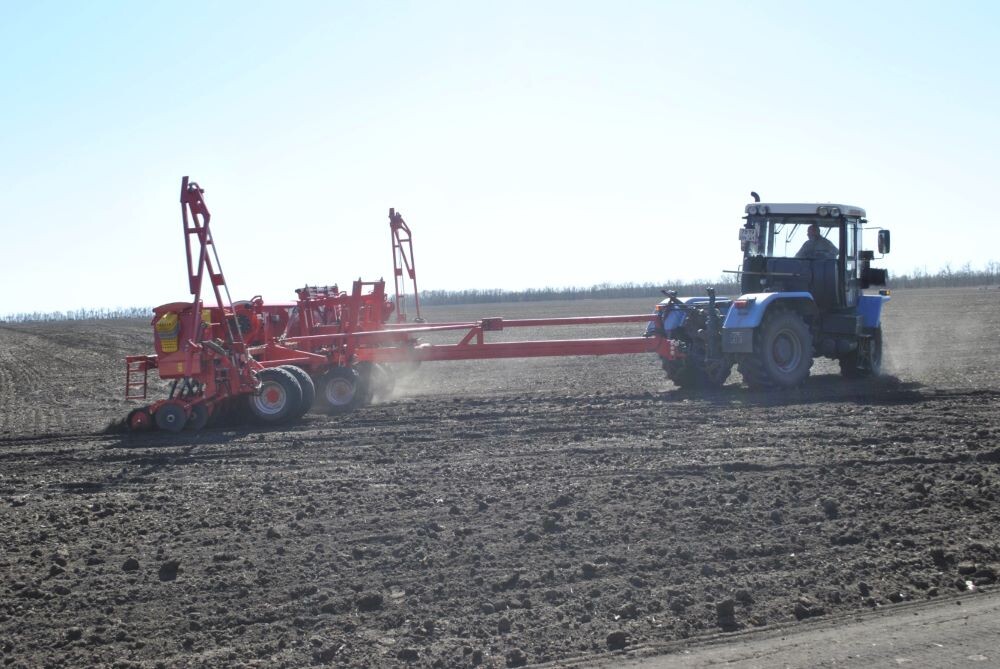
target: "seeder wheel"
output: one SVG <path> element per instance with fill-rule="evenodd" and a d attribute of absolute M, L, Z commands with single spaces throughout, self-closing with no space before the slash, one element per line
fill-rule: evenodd
<path fill-rule="evenodd" d="M 153 418 L 147 407 L 143 407 L 132 410 L 128 415 L 126 419 L 126 425 L 129 431 L 134 432 L 149 431 L 153 426 Z"/>
<path fill-rule="evenodd" d="M 366 406 L 371 404 L 376 393 L 376 385 L 377 381 L 376 376 L 376 371 L 377 367 L 373 362 L 363 361 L 354 365 L 354 369 L 359 376 L 361 397 L 358 406 Z"/>
<path fill-rule="evenodd" d="M 209 420 L 211 413 L 208 407 L 205 403 L 200 403 L 192 406 L 189 419 L 186 424 L 186 428 L 195 431 L 203 429 Z"/>
<path fill-rule="evenodd" d="M 363 393 L 359 406 L 371 404 L 375 397 L 384 399 L 392 393 L 395 385 L 395 380 L 391 372 L 385 365 L 364 361 L 354 365 L 353 369 L 358 372 Z"/>
<path fill-rule="evenodd" d="M 262 386 L 258 392 L 249 396 L 249 406 L 256 419 L 266 424 L 278 424 L 297 417 L 296 412 L 300 409 L 302 402 L 302 389 L 296 377 L 287 370 L 280 368 L 271 368 L 260 372 L 258 376 Z"/>
<path fill-rule="evenodd" d="M 306 371 L 300 367 L 293 365 L 282 365 L 279 369 L 284 369 L 294 376 L 299 383 L 302 394 L 302 399 L 299 407 L 295 413 L 295 418 L 300 418 L 306 414 L 313 406 L 316 396 L 316 387 L 314 381 Z"/>
<path fill-rule="evenodd" d="M 323 407 L 331 414 L 349 413 L 362 404 L 366 392 L 363 387 L 365 384 L 356 370 L 348 367 L 337 367 L 328 371 L 320 380 L 318 390 L 318 396 Z"/>
<path fill-rule="evenodd" d="M 384 399 L 391 395 L 395 387 L 395 378 L 390 368 L 382 364 L 375 364 L 372 377 L 375 394 Z"/>
<path fill-rule="evenodd" d="M 155 421 L 157 426 L 163 430 L 173 432 L 178 432 L 182 430 L 187 422 L 187 417 L 184 409 L 181 404 L 171 403 L 165 403 L 155 412 Z"/>

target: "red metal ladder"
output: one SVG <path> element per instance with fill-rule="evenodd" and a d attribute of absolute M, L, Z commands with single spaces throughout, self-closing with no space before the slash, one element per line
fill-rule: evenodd
<path fill-rule="evenodd" d="M 126 356 L 126 377 L 125 400 L 145 400 L 147 396 L 147 377 L 150 364 L 148 356 Z"/>

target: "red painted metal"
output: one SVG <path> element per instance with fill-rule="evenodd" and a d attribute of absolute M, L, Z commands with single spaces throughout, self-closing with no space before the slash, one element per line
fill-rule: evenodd
<path fill-rule="evenodd" d="M 185 237 L 185 243 L 190 292 L 194 299 L 192 304 L 197 304 L 201 296 L 203 279 L 207 272 L 219 309 L 224 309 L 227 305 L 232 311 L 232 301 L 228 293 L 215 245 L 209 226 L 211 216 L 203 197 L 204 191 L 196 183 L 190 182 L 186 175 L 182 180 L 181 195 L 182 215 Z M 200 331 L 201 314 L 195 309 L 190 309 L 188 331 L 192 334 Z M 228 331 L 229 340 L 238 346 L 243 344 L 238 328 L 232 328 L 228 319 L 224 319 L 225 326 Z M 227 291 L 223 300 L 222 289 Z"/>
<path fill-rule="evenodd" d="M 619 337 L 588 339 L 562 339 L 504 342 L 486 342 L 484 333 L 516 328 L 538 328 L 635 323 L 647 323 L 655 316 L 645 314 L 518 319 L 486 318 L 476 321 L 436 323 L 406 322 L 401 310 L 403 284 L 399 279 L 403 274 L 415 280 L 411 249 L 400 253 L 401 239 L 408 245 L 412 239 L 409 229 L 394 210 L 390 210 L 390 221 L 393 234 L 394 270 L 397 280 L 396 324 L 388 322 L 395 306 L 385 298 L 384 282 L 354 282 L 351 293 L 341 292 L 336 286 L 307 288 L 296 291 L 300 300 L 293 305 L 263 305 L 256 297 L 252 304 L 259 318 L 269 323 L 277 312 L 289 314 L 284 332 L 261 330 L 267 336 L 253 338 L 248 352 L 266 368 L 295 363 L 316 377 L 335 367 L 352 366 L 360 362 L 376 363 L 586 355 L 604 355 L 654 353 L 668 359 L 678 358 L 683 354 L 674 344 L 660 337 Z M 456 344 L 418 343 L 419 336 L 450 331 L 465 331 Z"/>
<path fill-rule="evenodd" d="M 679 354 L 673 341 L 657 337 L 620 337 L 610 338 L 546 340 L 513 342 L 475 343 L 462 342 L 451 345 L 424 345 L 412 348 L 388 347 L 359 349 L 356 356 L 360 360 L 383 363 L 421 361 L 442 361 L 539 357 L 592 356 L 649 353 L 656 353 L 668 359 L 676 358 Z"/>
<path fill-rule="evenodd" d="M 243 334 L 249 345 L 248 352 L 265 368 L 295 363 L 316 377 L 333 367 L 350 366 L 362 362 L 431 361 L 579 355 L 606 355 L 655 352 L 669 358 L 679 356 L 677 349 L 655 337 L 620 337 L 589 339 L 563 339 L 509 342 L 485 342 L 485 333 L 514 328 L 542 328 L 568 326 L 646 323 L 653 317 L 649 314 L 520 319 L 486 318 L 478 321 L 423 324 L 420 317 L 411 231 L 399 213 L 390 208 L 396 300 L 395 304 L 386 298 L 384 282 L 355 281 L 349 294 L 335 286 L 307 287 L 297 290 L 298 302 L 289 304 L 267 305 L 258 297 L 236 308 L 244 323 Z M 456 344 L 418 344 L 418 336 L 449 331 L 465 331 Z M 407 279 L 413 282 L 417 322 L 407 324 L 403 306 Z M 212 309 L 212 334 L 219 337 L 228 333 L 217 331 L 217 322 L 229 323 L 216 309 Z M 214 248 L 210 236 L 202 234 L 202 249 Z M 192 211 L 203 215 L 208 210 L 201 205 Z M 396 315 L 396 323 L 389 323 L 393 311 Z M 204 200 L 191 198 L 197 206 Z"/>
<path fill-rule="evenodd" d="M 155 402 L 147 408 L 151 416 L 166 403 L 180 404 L 188 417 L 194 405 L 204 403 L 209 412 L 222 400 L 254 392 L 260 386 L 255 374 L 263 367 L 250 357 L 242 339 L 209 226 L 211 217 L 203 198 L 203 189 L 183 176 L 180 201 L 182 210 L 189 285 L 192 297 L 190 301 L 169 303 L 155 308 L 152 321 L 156 355 L 126 357 L 126 397 L 130 399 L 146 399 L 148 370 L 156 369 L 161 379 L 174 381 L 170 398 Z M 207 275 L 217 306 L 206 309 L 201 300 L 204 279 Z"/>
<path fill-rule="evenodd" d="M 461 322 L 425 323 L 421 317 L 411 232 L 400 214 L 389 210 L 393 247 L 395 303 L 386 296 L 384 281 L 354 281 L 350 292 L 341 291 L 336 285 L 298 288 L 296 302 L 267 304 L 259 296 L 232 304 L 210 229 L 211 217 L 199 185 L 183 177 L 181 197 L 189 287 L 193 299 L 157 306 L 152 321 L 157 355 L 126 358 L 126 398 L 145 399 L 148 369 L 156 369 L 162 379 L 174 381 L 170 396 L 130 414 L 129 425 L 147 427 L 153 419 L 177 420 L 175 404 L 183 408 L 185 419 L 213 412 L 220 402 L 253 394 L 261 387 L 256 374 L 266 368 L 296 364 L 316 379 L 336 368 L 368 363 L 406 363 L 429 361 L 654 353 L 666 359 L 676 359 L 684 355 L 674 342 L 656 333 L 646 336 L 487 342 L 487 334 L 518 328 L 540 329 L 650 322 L 652 314 L 508 319 L 493 317 Z M 412 281 L 416 319 L 408 323 L 405 307 L 406 280 Z M 418 338 L 428 335 L 440 336 L 452 332 L 459 336 L 456 343 L 424 343 Z M 213 290 L 215 306 L 204 305 L 201 296 L 206 277 Z M 163 417 L 156 413 L 163 406 Z"/>
<path fill-rule="evenodd" d="M 412 281 L 414 302 L 416 314 L 415 321 L 423 322 L 420 311 L 419 292 L 417 285 L 416 273 L 411 231 L 400 214 L 390 207 L 389 213 L 393 252 L 394 280 L 397 311 L 397 323 L 406 322 L 407 318 L 405 310 L 406 290 L 404 273 Z"/>
<path fill-rule="evenodd" d="M 143 400 L 147 398 L 148 385 L 147 381 L 148 371 L 151 367 L 150 356 L 128 356 L 126 359 L 126 381 L 125 400 Z"/>
<path fill-rule="evenodd" d="M 368 345 L 373 335 L 378 336 L 378 345 L 405 345 L 413 339 L 406 329 L 386 330 L 387 322 L 395 310 L 395 305 L 386 298 L 384 281 L 367 282 L 360 280 L 354 282 L 350 293 L 342 292 L 335 286 L 318 288 L 308 287 L 298 290 L 299 301 L 291 305 L 265 305 L 256 299 L 250 302 L 265 323 L 272 321 L 279 312 L 287 314 L 287 324 L 282 332 L 264 331 L 265 336 L 252 338 L 249 353 L 266 368 L 292 363 L 302 367 L 316 377 L 333 367 L 350 366 L 356 362 L 354 352 L 358 347 Z"/>
<path fill-rule="evenodd" d="M 287 346 L 310 346 L 315 350 L 343 348 L 342 357 L 353 362 L 365 361 L 374 362 L 432 361 L 529 357 L 548 357 L 578 355 L 602 355 L 656 353 L 668 359 L 675 359 L 681 354 L 672 341 L 656 336 L 542 340 L 503 342 L 485 342 L 486 333 L 512 328 L 540 328 L 556 326 L 646 323 L 653 317 L 648 314 L 539 319 L 516 319 L 488 318 L 477 322 L 437 323 L 387 330 L 357 331 L 350 334 L 317 335 L 289 338 L 282 342 Z M 402 344 L 399 335 L 411 336 L 465 330 L 458 344 L 416 344 L 412 338 Z"/>

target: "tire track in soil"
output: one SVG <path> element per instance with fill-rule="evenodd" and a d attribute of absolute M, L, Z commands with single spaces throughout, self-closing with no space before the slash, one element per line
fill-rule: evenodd
<path fill-rule="evenodd" d="M 353 509 L 378 508 L 377 497 L 370 500 L 358 499 L 368 489 L 390 480 L 374 480 L 368 475 L 362 480 L 356 475 L 342 480 L 347 483 L 353 483 L 349 498 L 337 501 L 352 507 L 353 522 L 338 529 L 338 542 L 346 546 L 353 546 L 366 564 L 362 567 L 366 571 L 375 570 L 382 571 L 383 567 L 391 566 L 392 561 L 387 560 L 385 565 L 380 566 L 379 555 L 371 552 L 372 548 L 362 548 L 374 544 L 393 546 L 407 553 L 415 548 L 419 555 L 422 551 L 421 542 L 413 538 L 413 526 L 422 527 L 426 520 L 423 510 L 436 508 L 433 504 L 419 506 L 402 512 L 391 522 L 382 524 L 381 529 L 386 530 L 379 534 L 371 534 L 366 525 L 379 521 L 378 517 L 364 512 L 355 514 Z M 296 465 L 295 469 L 285 472 L 295 477 L 287 479 L 292 486 L 305 489 L 297 494 L 300 498 L 303 493 L 308 494 L 310 490 L 319 490 L 331 486 L 331 477 L 322 475 L 323 469 L 317 469 L 317 476 L 304 480 L 296 476 L 303 468 L 312 469 L 312 458 L 323 461 L 323 467 L 333 467 L 354 462 L 357 458 L 355 453 L 366 446 L 347 446 L 334 444 L 323 449 L 319 440 L 303 442 L 298 448 L 291 443 L 297 440 L 301 441 L 301 434 L 293 432 L 267 433 L 264 443 L 255 445 L 262 451 L 260 461 L 277 456 L 276 463 L 283 462 L 287 464 L 294 461 Z M 223 630 L 232 629 L 234 624 L 253 628 L 253 632 L 265 634 L 264 627 L 285 624 L 292 619 L 301 617 L 303 609 L 303 599 L 293 599 L 272 604 L 267 614 L 241 614 L 219 621 L 199 622 L 199 638 Z M 174 593 L 167 597 L 156 595 L 147 587 L 131 599 L 133 609 L 139 615 L 127 615 L 129 620 L 142 620 L 142 610 L 162 606 L 167 610 L 179 610 L 198 606 L 198 600 L 189 590 L 185 593 Z M 522 461 L 531 459 L 543 462 L 563 455 L 576 457 L 585 454 L 606 457 L 615 451 L 610 447 L 599 447 L 592 449 L 584 447 L 573 447 L 559 451 L 541 449 L 510 456 L 510 460 L 518 459 Z M 229 465 L 245 467 L 248 463 L 247 453 L 256 446 L 245 442 L 233 447 L 241 450 L 227 452 L 225 443 L 197 446 L 216 449 L 218 453 L 209 453 L 202 464 L 207 464 L 210 458 L 229 455 Z M 476 573 L 487 582 L 499 583 L 509 577 L 510 563 L 501 561 L 493 563 L 483 563 Z M 456 583 L 468 583 L 467 570 L 464 561 L 456 564 L 437 564 L 436 574 Z M 395 456 L 407 462 L 409 472 L 416 481 L 430 481 L 427 476 L 433 473 L 435 465 L 425 460 L 413 461 L 407 460 L 407 453 Z M 180 662 L 208 663 L 217 657 L 213 650 L 183 654 L 164 653 L 161 657 L 174 657 Z M 554 619 L 547 621 L 532 621 L 532 629 L 544 636 L 564 630 L 562 623 Z M 356 640 L 353 645 L 371 648 L 375 655 L 351 656 L 356 657 L 367 657 L 370 662 L 394 664 L 396 659 L 391 654 L 383 660 L 378 660 L 380 644 L 377 636 L 374 642 L 366 644 Z M 802 549 L 793 545 L 786 547 L 776 545 L 762 548 L 764 555 L 775 555 L 791 550 L 798 550 L 803 559 L 811 559 L 816 552 Z M 215 596 L 231 602 L 238 595 L 239 587 L 231 584 L 211 590 Z M 782 581 L 786 578 L 782 569 L 756 566 L 755 570 L 762 578 Z M 324 430 L 328 436 L 351 429 L 350 424 L 334 426 L 324 425 L 322 419 L 315 426 L 311 425 L 310 429 Z M 342 587 L 328 587 L 343 581 L 330 581 L 330 576 L 321 572 L 311 574 L 332 593 L 342 593 Z M 94 590 L 98 599 L 112 600 L 119 590 L 116 586 L 109 584 Z M 154 460 L 168 460 L 173 457 L 186 458 L 184 470 L 197 463 L 182 452 L 153 455 Z M 451 642 L 459 646 L 468 643 L 465 636 L 445 636 L 434 642 L 446 646 Z M 457 606 L 458 614 L 468 613 L 471 619 L 495 616 L 475 612 L 476 606 L 470 608 L 467 604 Z M 613 561 L 605 567 L 609 572 L 594 583 L 604 583 L 602 590 L 609 588 L 607 581 L 616 579 Z M 506 432 L 503 423 L 491 415 L 492 425 L 483 431 L 498 434 Z M 669 449 L 644 447 L 636 450 L 634 454 L 645 458 Z M 41 627 L 49 636 L 57 637 L 61 626 L 54 624 Z M 524 609 L 509 609 L 509 615 L 517 621 Z M 512 411 L 507 420 L 514 421 L 524 420 L 524 416 Z M 496 469 L 506 470 L 511 467 L 503 460 L 494 463 Z M 438 451 L 450 449 L 450 440 L 442 439 Z M 139 455 L 133 464 L 144 465 L 149 463 L 140 460 L 151 456 Z M 79 606 L 84 607 L 93 603 L 93 599 L 80 599 Z M 598 422 L 604 419 L 597 413 L 588 410 L 587 414 L 594 416 L 593 420 Z M 770 592 L 766 587 L 756 591 L 762 598 Z M 246 653 L 246 645 L 223 646 L 223 648 L 235 647 Z M 357 629 L 344 638 L 359 637 Z M 302 577 L 309 577 L 309 572 L 296 571 Z M 182 621 L 169 624 L 167 629 L 176 629 L 176 625 Z M 278 441 L 278 447 L 270 447 L 270 441 Z M 669 590 L 664 592 L 664 599 L 670 600 Z M 300 650 L 298 655 L 293 653 L 290 657 L 303 658 Z M 683 561 L 705 559 L 694 556 Z M 614 512 L 613 506 L 607 503 L 605 507 Z M 435 411 L 438 407 L 430 406 L 427 411 Z M 428 442 L 421 442 L 420 447 L 425 448 Z M 273 661 L 278 654 L 268 655 Z M 742 558 L 731 564 L 738 566 Z M 469 469 L 476 463 L 468 462 Z M 587 424 L 578 429 L 587 430 Z M 533 449 L 531 443 L 523 445 Z M 462 464 L 457 462 L 452 458 L 452 464 Z M 351 499 L 361 504 L 351 504 Z M 306 601 L 315 596 L 307 595 Z M 132 457 L 133 453 L 129 452 L 125 455 Z M 118 556 L 124 560 L 125 553 Z M 185 487 L 190 486 L 190 482 L 185 482 Z M 418 608 L 428 609 L 421 604 Z M 369 427 L 373 421 L 366 421 Z M 480 452 L 485 454 L 490 448 Z M 604 603 L 597 606 L 603 609 Z M 730 419 L 729 423 L 738 423 Z"/>
<path fill-rule="evenodd" d="M 841 389 L 821 374 L 800 393 L 759 397 L 734 386 L 709 399 L 669 390 L 636 393 L 623 365 L 604 374 L 606 392 L 494 393 L 481 377 L 469 377 L 453 394 L 394 400 L 343 418 L 311 416 L 300 426 L 270 431 L 215 429 L 199 434 L 99 435 L 81 420 L 59 437 L 0 440 L 4 492 L 0 497 L 0 530 L 8 540 L 0 559 L 0 624 L 13 647 L 2 658 L 26 665 L 241 666 L 471 666 L 476 657 L 484 667 L 602 657 L 622 638 L 627 649 L 719 634 L 731 624 L 740 630 L 890 606 L 899 601 L 942 598 L 970 578 L 985 590 L 1000 558 L 995 518 L 1000 511 L 1000 393 L 996 389 L 941 391 L 904 382 Z M 172 560 L 180 563 L 172 581 L 158 575 Z M 717 613 L 732 601 L 731 622 Z"/>
<path fill-rule="evenodd" d="M 31 403 L 42 395 L 41 374 L 37 366 L 28 362 L 35 354 L 29 337 L 9 327 L 0 327 L 0 432 L 12 432 L 26 424 L 36 425 L 41 413 Z"/>
<path fill-rule="evenodd" d="M 18 436 L 99 431 L 112 420 L 121 420 L 134 405 L 123 400 L 124 355 L 148 350 L 151 337 L 147 321 L 66 321 L 51 323 L 0 324 L 0 435 Z"/>

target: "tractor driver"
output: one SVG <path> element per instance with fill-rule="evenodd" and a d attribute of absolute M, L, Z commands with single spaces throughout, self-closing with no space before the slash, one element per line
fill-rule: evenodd
<path fill-rule="evenodd" d="M 809 258 L 816 259 L 837 258 L 839 252 L 836 244 L 825 238 L 819 233 L 819 226 L 815 224 L 810 224 L 807 229 L 808 238 L 796 254 L 795 258 Z"/>

